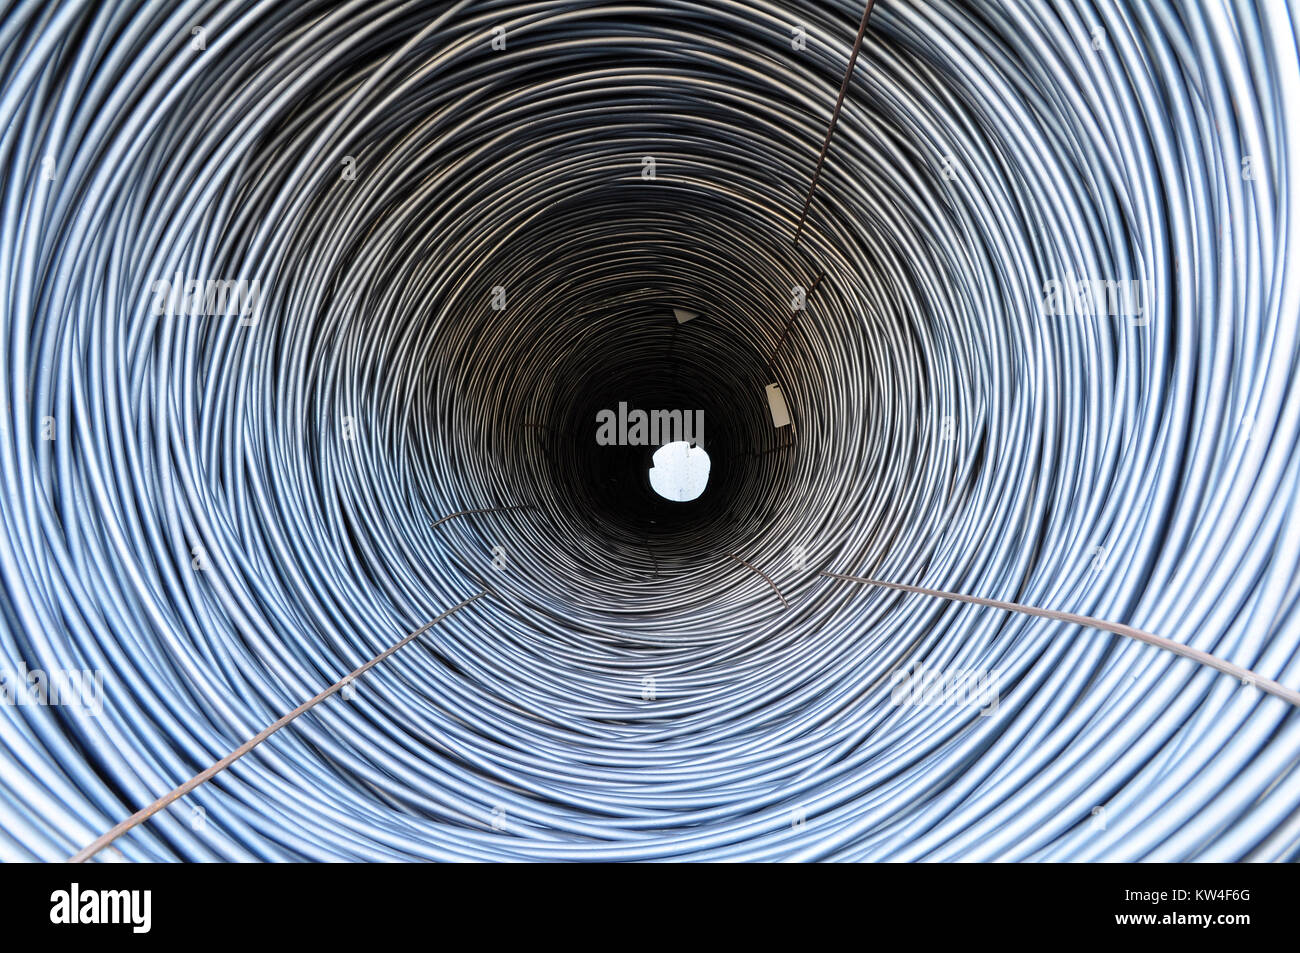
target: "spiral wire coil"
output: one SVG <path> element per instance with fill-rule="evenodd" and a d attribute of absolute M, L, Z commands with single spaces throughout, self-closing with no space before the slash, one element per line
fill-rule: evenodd
<path fill-rule="evenodd" d="M 1160 650 L 1064 623 L 843 582 L 819 571 L 885 579 L 1120 620 L 1300 686 L 1297 345 L 1300 275 L 1285 267 L 1300 242 L 1300 73 L 1290 5 L 1270 0 L 877 3 L 805 226 L 791 240 L 863 8 L 844 2 L 732 0 L 103 4 L 28 0 L 0 20 L 0 298 L 1 662 L 12 668 L 102 672 L 102 713 L 51 705 L 0 705 L 0 860 L 62 859 L 451 605 L 480 597 L 99 855 L 102 860 L 1287 860 L 1300 854 L 1300 720 L 1287 703 Z M 617 402 L 704 409 L 712 486 L 685 517 L 646 502 L 623 456 L 593 445 L 593 411 Z M 900 686 L 922 671 L 984 673 L 997 691 L 973 704 L 900 703 Z M 1123 313 L 1050 314 L 1051 281 L 1102 280 L 1132 292 Z M 189 314 L 183 288 L 211 279 L 257 282 L 257 306 L 243 314 Z M 762 391 L 777 381 L 795 422 L 775 430 Z"/>

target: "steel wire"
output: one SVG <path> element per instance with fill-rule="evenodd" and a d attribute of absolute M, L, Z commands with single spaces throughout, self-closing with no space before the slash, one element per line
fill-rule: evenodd
<path fill-rule="evenodd" d="M 876 5 L 799 241 L 792 241 L 863 9 L 850 3 L 746 0 L 96 4 L 13 4 L 0 22 L 0 331 L 1 647 L 6 668 L 103 672 L 103 708 L 0 705 L 0 859 L 63 859 L 449 607 L 489 592 L 311 711 L 98 855 L 125 860 L 1082 860 L 1295 859 L 1300 848 L 1300 721 L 1286 703 L 1193 663 L 1094 629 L 835 581 L 820 573 L 864 576 L 1115 620 L 1203 650 L 1293 688 L 1300 684 L 1295 365 L 1300 278 L 1284 268 L 1298 242 L 1300 75 L 1290 6 L 1279 2 L 1062 0 Z M 593 413 L 619 403 L 704 410 L 711 487 L 697 503 L 665 506 L 646 491 L 644 448 L 598 448 Z M 254 315 L 155 314 L 157 283 L 175 277 L 259 281 Z M 1134 283 L 1143 314 L 1044 314 L 1046 281 L 1071 277 Z M 995 704 L 898 704 L 898 676 L 918 669 L 992 676 Z M 794 425 L 774 430 L 762 390 L 777 381 Z"/>

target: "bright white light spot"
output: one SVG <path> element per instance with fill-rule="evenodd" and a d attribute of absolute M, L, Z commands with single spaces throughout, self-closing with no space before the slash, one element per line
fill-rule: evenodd
<path fill-rule="evenodd" d="M 661 496 L 674 502 L 687 502 L 697 499 L 706 488 L 711 467 L 709 456 L 701 447 L 692 447 L 684 440 L 663 445 L 653 456 L 654 467 L 649 471 L 651 487 Z"/>

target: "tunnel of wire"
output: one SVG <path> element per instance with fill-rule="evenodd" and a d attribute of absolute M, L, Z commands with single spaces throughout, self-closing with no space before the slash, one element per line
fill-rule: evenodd
<path fill-rule="evenodd" d="M 851 3 L 793 0 L 107 4 L 27 0 L 0 20 L 0 333 L 1 653 L 11 687 L 34 672 L 93 672 L 95 704 L 38 704 L 10 689 L 0 710 L 0 859 L 62 859 L 451 605 L 478 598 L 98 856 L 99 860 L 1281 860 L 1300 854 L 1300 721 L 1288 704 L 1192 662 L 1094 629 L 826 578 L 824 570 L 1020 602 L 1129 623 L 1300 686 L 1297 337 L 1300 273 L 1283 268 L 1300 241 L 1300 73 L 1290 9 L 1278 2 L 1055 0 L 877 4 L 801 235 L 794 235 L 863 10 Z M 670 503 L 650 489 L 651 446 L 598 446 L 595 416 L 619 407 L 701 410 L 711 475 L 698 501 Z M 956 672 L 980 691 L 956 702 L 912 690 Z M 777 383 L 793 420 L 775 428 L 764 388 Z"/>

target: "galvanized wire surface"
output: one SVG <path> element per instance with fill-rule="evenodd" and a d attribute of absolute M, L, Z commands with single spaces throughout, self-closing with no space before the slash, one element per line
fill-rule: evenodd
<path fill-rule="evenodd" d="M 1300 722 L 1285 703 L 1155 650 L 1077 627 L 826 580 L 823 568 L 1122 620 L 1300 685 L 1296 532 L 1298 275 L 1284 268 L 1298 240 L 1300 81 L 1290 9 L 1278 2 L 878 4 L 799 246 L 790 241 L 861 12 L 848 4 L 655 2 L 92 5 L 19 3 L 1 21 L 0 339 L 3 654 L 7 667 L 101 670 L 103 714 L 29 705 L 0 707 L 0 857 L 61 859 L 377 652 L 486 585 L 494 592 L 443 623 L 115 846 L 112 856 L 147 859 L 1294 859 L 1300 842 Z M 705 408 L 714 486 L 686 518 L 655 508 L 594 443 L 591 412 L 617 402 Z M 176 275 L 261 281 L 257 318 L 153 314 L 156 283 Z M 1140 281 L 1142 317 L 1043 314 L 1045 281 L 1070 277 Z M 997 706 L 897 704 L 897 671 L 995 673 Z M 794 432 L 772 430 L 762 388 L 779 380 L 795 415 Z"/>

